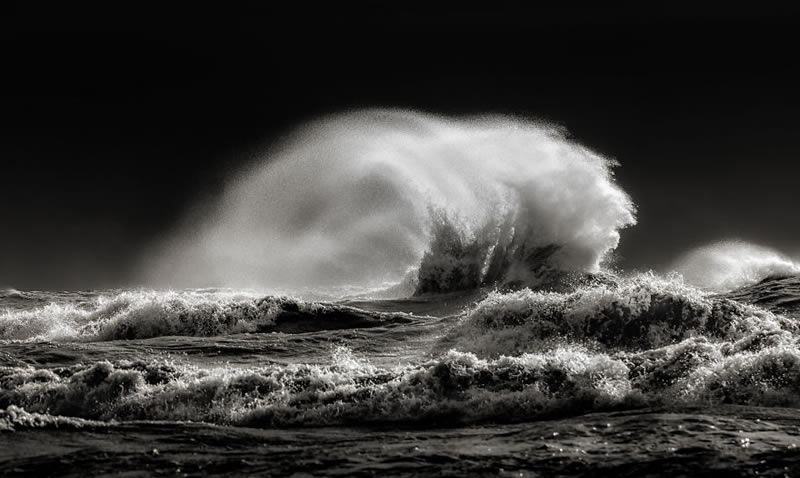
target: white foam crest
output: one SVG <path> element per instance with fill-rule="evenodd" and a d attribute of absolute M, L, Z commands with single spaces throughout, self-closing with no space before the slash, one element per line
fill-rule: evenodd
<path fill-rule="evenodd" d="M 422 363 L 378 367 L 344 347 L 333 348 L 329 363 L 269 365 L 252 368 L 182 365 L 168 360 L 93 362 L 55 370 L 38 369 L 32 366 L 0 367 L 0 409 L 0 431 L 45 426 L 82 426 L 98 424 L 66 417 L 96 420 L 187 420 L 271 428 L 289 426 L 360 425 L 371 423 L 421 423 L 453 426 L 490 421 L 525 421 L 543 417 L 647 406 L 679 407 L 725 403 L 764 406 L 799 407 L 800 357 L 796 334 L 756 332 L 737 341 L 713 340 L 697 335 L 660 348 L 610 353 L 568 343 L 516 356 L 481 357 L 471 352 L 448 350 Z"/>
<path fill-rule="evenodd" d="M 596 272 L 604 255 L 618 245 L 620 229 L 635 223 L 634 207 L 628 196 L 614 183 L 608 160 L 572 142 L 554 127 L 506 117 L 452 119 L 401 110 L 368 110 L 329 117 L 306 126 L 266 158 L 231 183 L 218 203 L 200 220 L 189 224 L 142 265 L 149 283 L 184 287 L 212 285 L 283 288 L 359 285 L 368 288 L 387 282 L 398 283 L 417 266 L 431 243 L 433 217 L 443 212 L 467 240 L 494 224 L 527 248 L 555 245 L 559 248 L 552 260 L 559 269 Z"/>
<path fill-rule="evenodd" d="M 567 293 L 524 290 L 509 292 L 493 292 L 464 315 L 460 323 L 443 338 L 439 348 L 451 347 L 489 357 L 511 354 L 516 355 L 536 350 L 566 340 L 593 343 L 606 349 L 619 350 L 659 347 L 679 342 L 689 337 L 700 336 L 734 341 L 755 333 L 795 333 L 798 329 L 792 320 L 760 308 L 717 297 L 683 283 L 678 276 L 660 277 L 652 273 L 642 273 L 619 279 L 617 284 L 600 284 L 583 286 Z"/>
<path fill-rule="evenodd" d="M 0 309 L 0 339 L 33 340 L 113 339 L 124 330 L 135 331 L 136 336 L 131 338 L 176 334 L 211 335 L 204 327 L 221 327 L 227 323 L 232 324 L 226 333 L 248 332 L 248 326 L 255 326 L 251 321 L 237 321 L 238 316 L 257 315 L 248 309 L 258 306 L 251 299 L 257 296 L 248 292 L 127 290 L 107 295 L 101 295 L 84 302 L 51 302 L 43 306 L 24 310 Z M 188 315 L 194 320 L 180 320 Z"/>
<path fill-rule="evenodd" d="M 725 292 L 756 283 L 770 277 L 780 277 L 800 274 L 800 264 L 779 252 L 773 249 L 741 241 L 722 241 L 695 249 L 685 254 L 672 265 L 672 269 L 680 273 L 688 283 L 704 289 L 716 292 Z"/>

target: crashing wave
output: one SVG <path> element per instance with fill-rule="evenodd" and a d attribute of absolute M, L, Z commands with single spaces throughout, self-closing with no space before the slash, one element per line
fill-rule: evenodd
<path fill-rule="evenodd" d="M 401 282 L 411 270 L 421 269 L 416 287 L 395 289 L 398 294 L 451 291 L 498 283 L 539 284 L 550 270 L 596 272 L 606 253 L 618 246 L 619 230 L 635 223 L 634 207 L 629 197 L 614 182 L 611 170 L 614 163 L 570 141 L 555 127 L 507 117 L 452 119 L 401 110 L 368 110 L 334 116 L 311 124 L 294 135 L 260 163 L 231 182 L 218 204 L 201 210 L 204 217 L 190 219 L 187 226 L 143 265 L 147 283 L 186 287 L 214 285 L 283 288 L 361 285 L 368 291 L 378 284 Z"/>
<path fill-rule="evenodd" d="M 474 240 L 465 239 L 453 224 L 444 218 L 435 222 L 430 246 L 423 256 L 416 277 L 414 295 L 470 290 L 488 286 L 499 286 L 504 288 L 529 287 L 550 287 L 560 285 L 562 280 L 579 272 L 558 268 L 556 259 L 561 247 L 553 244 L 529 246 L 528 239 L 524 234 L 518 234 L 516 229 L 507 225 L 482 231 Z"/>

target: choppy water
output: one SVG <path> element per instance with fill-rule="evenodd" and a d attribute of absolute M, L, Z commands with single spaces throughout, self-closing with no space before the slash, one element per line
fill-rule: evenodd
<path fill-rule="evenodd" d="M 0 465 L 6 474 L 73 475 L 102 472 L 212 474 L 255 472 L 282 475 L 307 472 L 320 475 L 435 474 L 533 475 L 615 473 L 629 476 L 713 470 L 740 475 L 800 472 L 800 346 L 798 277 L 776 278 L 724 295 L 714 295 L 649 273 L 576 286 L 567 291 L 476 292 L 389 300 L 305 301 L 224 290 L 151 291 L 121 290 L 79 293 L 3 292 L 0 333 Z"/>

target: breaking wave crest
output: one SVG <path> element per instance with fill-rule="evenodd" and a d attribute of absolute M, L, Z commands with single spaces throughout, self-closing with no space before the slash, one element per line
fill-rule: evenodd
<path fill-rule="evenodd" d="M 555 127 L 507 117 L 452 119 L 401 110 L 369 110 L 329 117 L 307 126 L 230 184 L 217 206 L 207 208 L 145 265 L 147 282 L 181 286 L 275 287 L 286 288 L 358 285 L 368 289 L 385 283 L 404 283 L 408 286 L 393 289 L 395 296 L 456 290 L 497 283 L 534 285 L 550 280 L 551 271 L 597 271 L 607 252 L 617 247 L 620 229 L 635 223 L 634 207 L 628 196 L 615 184 L 611 172 L 612 162 L 570 141 Z"/>
<path fill-rule="evenodd" d="M 682 283 L 678 278 L 667 279 L 649 273 L 618 280 L 617 284 L 588 285 L 566 293 L 524 290 L 508 293 L 494 292 L 467 313 L 459 326 L 450 332 L 441 346 L 470 351 L 486 357 L 536 351 L 550 343 L 569 340 L 613 350 L 645 349 L 669 345 L 693 337 L 701 337 L 707 340 L 737 341 L 756 335 L 792 335 L 800 330 L 794 320 L 761 308 L 714 296 Z"/>
<path fill-rule="evenodd" d="M 59 416 L 55 416 L 45 413 L 30 413 L 19 407 L 12 405 L 0 411 L 0 431 L 6 431 L 4 432 L 32 429 L 51 429 L 55 428 L 62 429 L 79 429 L 87 427 L 102 427 L 107 425 L 100 422 L 95 422 L 78 418 Z"/>
<path fill-rule="evenodd" d="M 260 297 L 251 294 L 189 291 L 173 292 L 141 291 L 125 291 L 78 302 L 50 302 L 45 305 L 24 310 L 0 310 L 0 339 L 69 341 L 74 340 L 97 341 L 128 339 L 142 339 L 166 336 L 215 336 L 242 333 L 267 332 L 282 332 L 291 333 L 348 328 L 361 328 L 410 322 L 411 318 L 401 313 L 368 312 L 344 305 L 320 302 L 306 302 L 284 297 Z"/>
<path fill-rule="evenodd" d="M 775 250 L 741 241 L 722 241 L 690 251 L 678 260 L 672 268 L 682 274 L 686 281 L 698 287 L 716 292 L 726 292 L 757 283 L 769 278 L 787 277 L 800 275 L 800 264 Z"/>
<path fill-rule="evenodd" d="M 451 350 L 422 364 L 379 368 L 341 348 L 335 350 L 329 364 L 276 366 L 246 369 L 217 368 L 201 369 L 156 362 L 100 362 L 51 370 L 17 367 L 0 368 L 0 416 L 0 422 L 12 411 L 96 420 L 188 420 L 261 427 L 357 425 L 380 423 L 421 423 L 446 426 L 485 422 L 512 422 L 606 410 L 641 407 L 722 404 L 800 406 L 800 354 L 794 339 L 741 347 L 691 337 L 672 345 L 641 352 L 607 353 L 566 345 L 539 352 L 483 360 L 472 353 Z"/>

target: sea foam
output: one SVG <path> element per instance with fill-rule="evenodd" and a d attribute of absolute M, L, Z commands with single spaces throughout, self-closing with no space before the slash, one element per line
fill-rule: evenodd
<path fill-rule="evenodd" d="M 161 362 L 97 362 L 45 371 L 27 367 L 0 367 L 0 421 L 9 416 L 11 429 L 21 413 L 36 420 L 59 416 L 105 421 L 152 420 L 188 420 L 241 426 L 274 427 L 398 423 L 449 426 L 490 422 L 514 422 L 608 410 L 655 406 L 673 407 L 720 404 L 800 407 L 800 354 L 795 340 L 759 344 L 739 349 L 731 342 L 711 342 L 697 337 L 651 350 L 613 353 L 596 351 L 568 344 L 513 357 L 481 358 L 472 353 L 451 350 L 423 363 L 379 367 L 341 347 L 333 351 L 329 363 L 278 365 L 250 368 L 176 366 Z"/>

